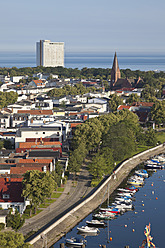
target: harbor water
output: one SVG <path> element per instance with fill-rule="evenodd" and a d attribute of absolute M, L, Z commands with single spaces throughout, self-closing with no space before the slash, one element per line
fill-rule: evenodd
<path fill-rule="evenodd" d="M 100 247 L 105 244 L 107 248 L 123 248 L 128 245 L 131 248 L 139 248 L 145 238 L 144 234 L 144 230 L 145 226 L 151 223 L 151 234 L 153 237 L 153 242 L 157 248 L 165 248 L 164 233 L 165 209 L 164 211 L 165 203 L 164 193 L 165 187 L 165 170 L 158 170 L 149 172 L 150 175 L 149 178 L 145 179 L 145 183 L 143 187 L 140 187 L 138 192 L 136 192 L 135 196 L 134 207 L 133 211 L 128 211 L 123 214 L 119 216 L 115 219 L 107 221 L 107 228 L 99 228 L 100 232 L 97 236 L 86 236 L 87 243 L 86 248 L 95 248 Z M 77 231 L 77 227 L 86 226 L 86 220 L 92 220 L 92 214 L 98 212 L 98 209 L 83 219 L 83 220 L 62 238 L 56 243 L 51 248 L 59 248 L 61 243 L 65 243 L 65 239 L 73 237 L 83 238 Z M 117 193 L 117 189 L 110 197 L 110 203 L 113 202 Z M 121 187 L 126 187 L 127 178 L 126 178 L 120 186 Z M 107 206 L 107 201 L 103 203 L 103 206 Z"/>

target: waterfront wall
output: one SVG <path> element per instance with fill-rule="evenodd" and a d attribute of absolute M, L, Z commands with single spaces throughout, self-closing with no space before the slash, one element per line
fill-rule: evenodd
<path fill-rule="evenodd" d="M 113 192 L 120 184 L 129 174 L 132 169 L 136 167 L 140 163 L 141 163 L 152 156 L 164 152 L 164 146 L 160 145 L 136 155 L 133 157 L 123 162 L 115 171 L 115 178 L 113 174 L 107 178 L 93 194 L 86 199 L 63 216 L 35 237 L 28 242 L 33 245 L 34 248 L 46 247 L 50 247 L 52 245 L 57 241 L 79 222 L 88 215 L 102 203 L 103 196 L 104 196 L 107 189 L 107 185 L 109 185 L 109 193 L 112 194 Z"/>

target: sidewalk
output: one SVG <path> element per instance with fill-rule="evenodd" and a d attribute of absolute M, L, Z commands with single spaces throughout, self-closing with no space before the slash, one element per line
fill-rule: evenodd
<path fill-rule="evenodd" d="M 73 186 L 73 176 L 72 174 L 70 175 L 66 184 L 64 190 L 61 195 L 55 202 L 51 204 L 46 208 L 45 208 L 38 214 L 28 219 L 26 219 L 25 223 L 21 229 L 18 231 L 24 234 L 25 235 L 32 231 L 36 232 L 59 215 L 61 214 L 87 194 L 92 190 L 92 187 L 90 187 L 91 177 L 85 165 L 83 165 L 79 175 L 78 178 L 76 186 Z"/>
<path fill-rule="evenodd" d="M 74 189 L 73 184 L 72 175 L 69 175 L 69 177 L 65 185 L 64 190 L 59 198 L 57 198 L 57 199 L 54 203 L 50 204 L 47 208 L 45 208 L 38 214 L 34 216 L 29 219 L 26 219 L 25 222 L 24 226 L 28 224 L 30 224 L 36 221 L 36 218 L 38 221 L 38 219 L 43 217 L 44 216 L 48 214 L 48 211 L 51 211 L 60 205 L 60 201 L 61 202 L 71 197 L 72 195 L 75 190 L 75 187 Z"/>

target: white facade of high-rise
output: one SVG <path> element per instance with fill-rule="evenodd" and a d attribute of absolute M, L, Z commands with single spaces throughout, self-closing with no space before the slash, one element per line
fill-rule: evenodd
<path fill-rule="evenodd" d="M 40 42 L 37 42 L 36 45 L 36 62 L 37 66 L 51 67 L 55 67 L 60 66 L 64 67 L 64 42 L 52 42 L 49 40 L 40 40 Z"/>

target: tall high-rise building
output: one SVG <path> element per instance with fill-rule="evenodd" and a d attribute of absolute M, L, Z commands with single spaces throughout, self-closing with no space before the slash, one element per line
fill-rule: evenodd
<path fill-rule="evenodd" d="M 113 84 L 113 85 L 117 82 L 118 78 L 119 80 L 121 76 L 119 66 L 117 56 L 115 51 L 115 54 L 112 68 L 111 73 L 111 81 Z"/>
<path fill-rule="evenodd" d="M 64 42 L 52 42 L 49 40 L 40 40 L 40 41 L 36 43 L 36 62 L 37 66 L 51 67 L 55 67 L 60 66 L 64 67 Z"/>

